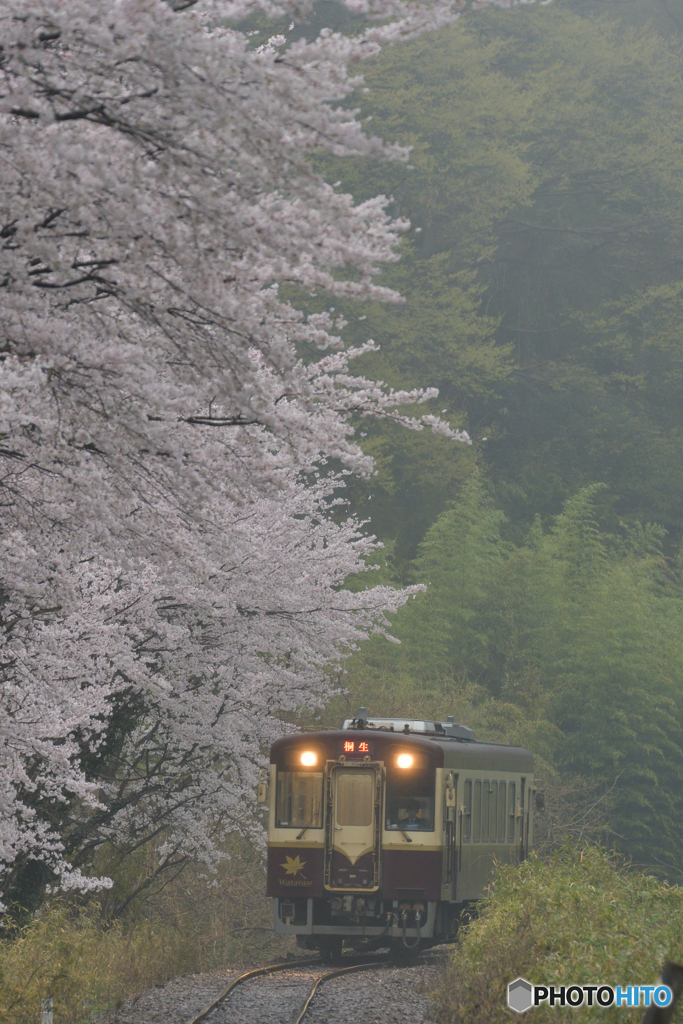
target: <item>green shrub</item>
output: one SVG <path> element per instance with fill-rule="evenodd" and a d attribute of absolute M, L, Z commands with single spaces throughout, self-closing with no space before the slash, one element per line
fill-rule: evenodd
<path fill-rule="evenodd" d="M 118 1004 L 149 986 L 166 980 L 173 965 L 180 959 L 182 936 L 171 929 L 156 930 L 145 923 L 125 933 L 119 923 L 104 929 L 94 915 L 81 914 L 76 918 L 64 907 L 56 906 L 45 911 L 18 934 L 0 943 L 0 1020 L 13 1024 L 36 1024 L 40 1019 L 40 1000 L 48 996 L 53 996 L 55 1022 L 61 1024 L 87 1019 L 91 1013 Z"/>
<path fill-rule="evenodd" d="M 434 994 L 434 1014 L 441 1024 L 496 1024 L 509 1021 L 513 1015 L 506 1007 L 506 985 L 520 975 L 535 984 L 650 984 L 657 978 L 663 962 L 668 959 L 683 961 L 683 888 L 668 886 L 653 877 L 624 868 L 607 853 L 591 847 L 578 851 L 567 847 L 544 862 L 534 856 L 517 868 L 506 866 L 498 868 L 494 884 L 477 917 L 463 929 L 452 967 L 446 972 Z M 620 1008 L 564 1008 L 543 1006 L 532 1011 L 533 1020 L 565 1024 L 599 1019 L 602 1023 L 641 1019 L 643 1010 Z M 683 1020 L 680 1010 L 675 1019 Z"/>
<path fill-rule="evenodd" d="M 258 963 L 291 949 L 291 940 L 273 934 L 269 902 L 264 895 L 264 866 L 252 848 L 234 841 L 231 860 L 223 861 L 210 885 L 199 868 L 190 866 L 179 876 L 147 890 L 131 903 L 123 920 L 112 920 L 107 911 L 106 892 L 101 906 L 93 902 L 85 906 L 64 899 L 46 905 L 21 929 L 9 924 L 0 941 L 0 1023 L 5 1024 L 39 1024 L 41 999 L 54 997 L 54 1024 L 84 1024 L 100 1011 L 112 1010 L 149 988 L 183 973 L 204 971 L 235 962 Z M 134 889 L 141 879 L 127 876 L 117 879 L 117 885 Z"/>

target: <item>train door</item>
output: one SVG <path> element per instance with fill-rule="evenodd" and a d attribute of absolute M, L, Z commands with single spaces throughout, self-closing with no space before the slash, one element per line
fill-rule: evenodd
<path fill-rule="evenodd" d="M 328 771 L 325 888 L 370 892 L 379 887 L 379 851 L 381 808 L 381 769 L 378 764 L 334 764 Z"/>
<path fill-rule="evenodd" d="M 450 900 L 456 900 L 457 880 L 457 875 L 460 868 L 457 841 L 457 825 L 456 810 L 458 803 L 458 775 L 450 771 L 446 776 L 445 783 L 443 817 L 443 884 L 447 890 L 445 897 Z"/>
<path fill-rule="evenodd" d="M 526 778 L 522 776 L 520 787 L 520 812 L 519 816 L 520 822 L 519 845 L 519 856 L 520 862 L 526 859 L 528 851 L 528 809 L 527 802 L 525 798 L 526 788 Z"/>

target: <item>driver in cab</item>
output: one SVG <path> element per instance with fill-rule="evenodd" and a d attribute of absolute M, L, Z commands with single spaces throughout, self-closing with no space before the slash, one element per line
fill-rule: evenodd
<path fill-rule="evenodd" d="M 406 830 L 419 830 L 423 824 L 422 819 L 422 810 L 420 805 L 416 800 L 411 800 L 398 809 L 398 828 Z"/>

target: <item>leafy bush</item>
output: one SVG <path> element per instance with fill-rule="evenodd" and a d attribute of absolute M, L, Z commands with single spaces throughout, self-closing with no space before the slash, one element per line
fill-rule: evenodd
<path fill-rule="evenodd" d="M 520 975 L 535 984 L 648 984 L 655 980 L 665 959 L 683 960 L 683 888 L 669 886 L 650 876 L 626 869 L 604 851 L 588 847 L 581 851 L 568 847 L 544 862 L 534 856 L 519 867 L 500 866 L 489 896 L 483 901 L 478 917 L 463 929 L 453 963 L 434 993 L 434 1012 L 439 1024 L 495 1024 L 509 1022 L 511 1014 L 506 1005 L 506 985 Z M 544 1006 L 533 1011 L 534 1022 L 547 1020 L 557 1024 L 573 1024 L 596 1019 L 596 1008 L 576 1009 Z M 612 1007 L 599 1011 L 600 1022 L 640 1020 L 643 1010 Z M 676 1019 L 683 1020 L 680 1010 Z"/>
<path fill-rule="evenodd" d="M 7 920 L 6 938 L 0 940 L 0 1023 L 5 1024 L 38 1024 L 41 998 L 54 997 L 54 1024 L 81 1024 L 99 1011 L 112 1010 L 147 989 L 180 974 L 205 970 L 237 961 L 258 962 L 283 953 L 292 941 L 273 935 L 269 903 L 264 896 L 264 865 L 252 848 L 233 843 L 232 858 L 222 864 L 212 885 L 195 869 L 186 869 L 179 877 L 157 889 L 148 889 L 130 905 L 124 920 L 111 920 L 106 903 L 80 906 L 61 900 L 46 906 L 20 929 Z M 118 881 L 133 890 L 140 881 L 127 876 Z"/>
<path fill-rule="evenodd" d="M 63 1024 L 89 1017 L 90 1013 L 120 1004 L 149 986 L 166 981 L 183 957 L 184 936 L 171 928 L 160 928 L 144 923 L 125 933 L 119 923 L 104 930 L 94 915 L 80 915 L 76 920 L 65 907 L 55 906 L 45 912 L 14 937 L 3 941 L 0 947 L 0 1020 L 18 1024 L 33 1024 L 40 1019 L 40 1000 L 48 996 L 53 996 L 55 1021 Z"/>

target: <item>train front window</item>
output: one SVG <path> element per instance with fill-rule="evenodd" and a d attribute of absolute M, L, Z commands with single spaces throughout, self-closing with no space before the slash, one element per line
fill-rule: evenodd
<path fill-rule="evenodd" d="M 342 771 L 337 778 L 336 795 L 337 799 L 336 810 L 336 821 L 339 826 L 368 826 L 372 824 L 374 807 L 374 771 L 365 771 L 361 769 L 355 769 L 350 771 Z"/>
<path fill-rule="evenodd" d="M 317 828 L 322 827 L 323 773 L 315 772 L 278 771 L 277 776 L 276 801 L 276 827 Z"/>
<path fill-rule="evenodd" d="M 435 783 L 435 773 L 433 767 L 428 766 L 423 769 L 418 767 L 404 771 L 397 769 L 387 771 L 386 792 L 386 830 L 434 831 Z"/>

